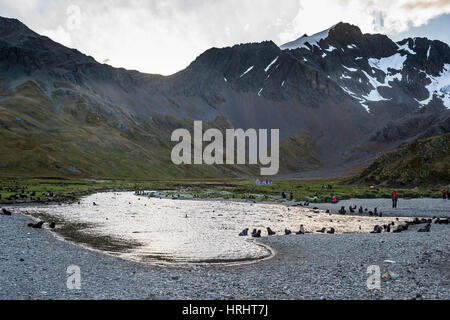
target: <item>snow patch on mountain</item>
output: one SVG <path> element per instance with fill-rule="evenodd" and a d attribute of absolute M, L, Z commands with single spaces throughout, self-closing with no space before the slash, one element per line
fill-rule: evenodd
<path fill-rule="evenodd" d="M 450 109 L 450 64 L 445 64 L 443 69 L 438 76 L 434 77 L 427 74 L 427 78 L 431 80 L 431 83 L 425 88 L 429 91 L 429 96 L 426 100 L 418 101 L 422 106 L 426 105 L 431 101 L 435 95 L 442 100 L 444 106 L 448 109 Z"/>
<path fill-rule="evenodd" d="M 398 47 L 398 51 L 404 50 L 405 51 L 406 51 L 411 54 L 415 55 L 417 53 L 415 52 L 409 48 L 409 44 L 407 41 L 405 44 L 401 46 L 396 43 Z"/>
<path fill-rule="evenodd" d="M 327 38 L 329 34 L 329 32 L 336 26 L 332 26 L 332 27 L 321 32 L 315 34 L 311 36 L 303 36 L 293 41 L 287 43 L 280 46 L 280 49 L 285 50 L 291 50 L 299 48 L 304 48 L 309 49 L 309 47 L 305 44 L 309 43 L 311 47 L 315 46 L 319 47 L 318 43 L 322 40 Z"/>
<path fill-rule="evenodd" d="M 326 49 L 324 50 L 330 52 L 331 52 L 335 50 L 336 50 L 338 49 L 333 46 L 329 45 L 330 46 Z"/>
<path fill-rule="evenodd" d="M 370 101 L 378 102 L 379 101 L 389 100 L 391 99 L 387 99 L 382 96 L 381 95 L 378 91 L 377 89 L 372 89 L 368 95 L 363 95 L 362 97 L 367 100 Z"/>
<path fill-rule="evenodd" d="M 240 78 L 241 78 L 246 74 L 251 71 L 254 67 L 255 66 L 252 66 L 248 68 L 245 72 L 241 74 Z"/>
<path fill-rule="evenodd" d="M 355 68 L 350 68 L 343 65 L 342 65 L 344 68 L 351 72 L 355 72 L 358 70 Z"/>
<path fill-rule="evenodd" d="M 370 111 L 369 107 L 365 104 L 366 102 L 367 101 L 359 97 L 354 93 L 351 91 L 346 87 L 341 87 L 341 89 L 353 98 L 357 100 L 365 109 L 369 114 L 370 112 Z"/>
<path fill-rule="evenodd" d="M 382 71 L 387 74 L 389 68 L 396 70 L 402 70 L 403 68 L 404 62 L 406 61 L 407 57 L 406 55 L 402 55 L 399 53 L 397 53 L 393 55 L 392 56 L 379 59 L 373 58 L 369 58 L 368 61 L 369 65 L 373 68 L 378 69 Z"/>
<path fill-rule="evenodd" d="M 278 61 L 279 56 L 277 56 L 265 69 L 264 71 L 267 72 L 274 63 L 276 63 L 277 59 Z"/>

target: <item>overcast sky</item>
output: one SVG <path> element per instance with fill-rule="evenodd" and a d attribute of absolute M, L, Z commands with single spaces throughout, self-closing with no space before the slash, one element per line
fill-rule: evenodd
<path fill-rule="evenodd" d="M 150 73 L 171 74 L 184 68 L 201 53 L 211 47 L 222 47 L 240 43 L 272 40 L 279 45 L 297 38 L 305 33 L 310 34 L 326 29 L 340 21 L 356 24 L 366 33 L 382 32 L 396 40 L 409 36 L 425 36 L 450 43 L 450 0 L 259 0 L 55 0 L 0 0 L 0 15 L 17 18 L 37 32 L 48 36 L 58 42 L 92 56 L 99 62 L 106 62 L 114 66 Z"/>

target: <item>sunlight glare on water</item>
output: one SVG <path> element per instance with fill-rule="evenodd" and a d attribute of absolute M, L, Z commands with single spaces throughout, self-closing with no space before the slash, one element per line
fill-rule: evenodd
<path fill-rule="evenodd" d="M 99 235 L 104 235 L 139 243 L 139 245 L 119 254 L 122 258 L 142 261 L 168 261 L 178 263 L 217 262 L 233 262 L 260 259 L 271 255 L 271 251 L 266 247 L 256 243 L 252 237 L 239 237 L 238 234 L 245 228 L 249 228 L 249 234 L 254 229 L 261 229 L 263 236 L 267 234 L 266 227 L 270 227 L 279 234 L 284 234 L 284 228 L 290 228 L 294 233 L 302 223 L 306 230 L 314 231 L 323 227 L 334 227 L 337 232 L 370 232 L 376 223 L 380 224 L 389 222 L 393 218 L 375 218 L 331 215 L 323 213 L 315 213 L 310 209 L 299 207 L 289 207 L 279 204 L 270 204 L 217 200 L 180 200 L 153 198 L 138 196 L 131 192 L 112 193 L 112 192 L 91 195 L 83 198 L 79 204 L 51 205 L 28 207 L 24 211 L 39 212 L 58 217 L 70 222 L 87 223 L 94 226 L 82 231 Z"/>

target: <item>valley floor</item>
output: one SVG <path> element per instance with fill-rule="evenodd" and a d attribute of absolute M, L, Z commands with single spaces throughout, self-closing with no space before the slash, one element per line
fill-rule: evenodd
<path fill-rule="evenodd" d="M 261 240 L 276 250 L 277 254 L 271 259 L 254 264 L 230 267 L 204 267 L 186 268 L 164 267 L 130 262 L 86 249 L 70 243 L 57 240 L 48 230 L 27 228 L 30 218 L 17 214 L 10 216 L 0 215 L 0 299 L 450 299 L 450 229 L 448 225 L 433 224 L 430 233 L 419 233 L 414 230 L 397 234 L 387 233 L 377 234 L 294 235 L 265 238 Z M 368 278 L 367 267 L 371 265 L 378 265 L 383 276 L 380 290 L 368 290 L 366 284 Z M 67 267 L 71 265 L 78 265 L 81 271 L 81 290 L 67 290 L 67 276 Z"/>

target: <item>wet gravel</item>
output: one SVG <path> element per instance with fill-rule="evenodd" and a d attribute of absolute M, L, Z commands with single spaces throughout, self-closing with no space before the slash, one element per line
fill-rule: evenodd
<path fill-rule="evenodd" d="M 377 234 L 293 235 L 264 238 L 260 240 L 276 250 L 277 254 L 271 259 L 253 264 L 229 267 L 164 267 L 127 261 L 56 239 L 49 230 L 33 229 L 26 226 L 31 220 L 25 216 L 14 214 L 10 216 L 0 216 L 0 299 L 450 299 L 450 226 L 433 224 L 430 233 L 418 233 L 415 226 L 411 231 L 395 234 L 389 233 Z M 383 276 L 380 290 L 369 290 L 366 285 L 368 276 L 367 267 L 371 265 L 378 265 Z M 81 290 L 71 290 L 67 288 L 67 268 L 71 265 L 78 265 L 81 271 Z"/>

